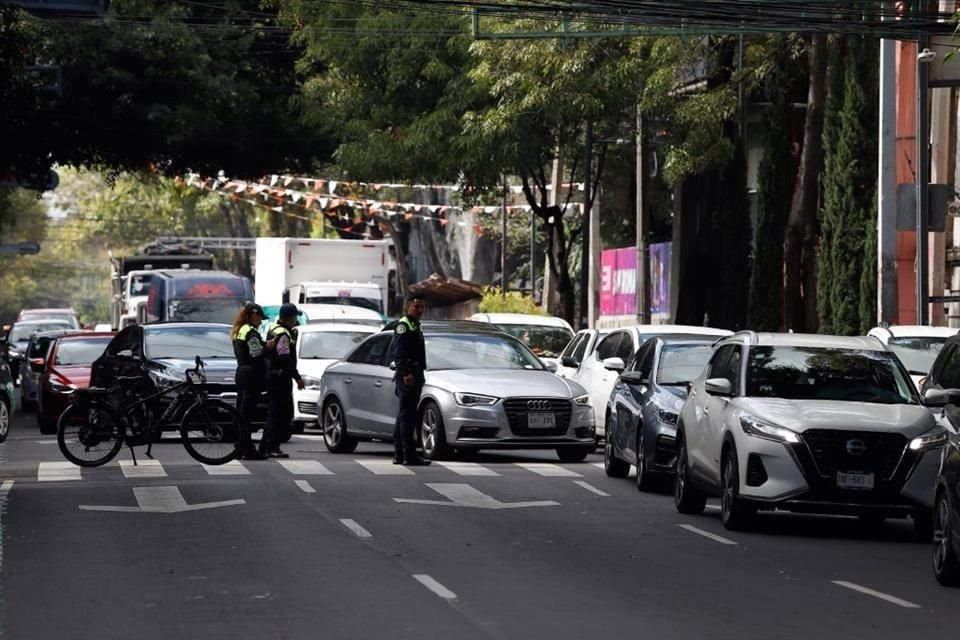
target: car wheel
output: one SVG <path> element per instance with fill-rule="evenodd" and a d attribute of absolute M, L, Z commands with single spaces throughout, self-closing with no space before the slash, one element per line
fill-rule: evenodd
<path fill-rule="evenodd" d="M 332 399 L 325 405 L 323 415 L 323 434 L 324 444 L 330 453 L 350 453 L 356 449 L 357 441 L 348 435 L 345 417 L 342 406 L 338 400 Z"/>
<path fill-rule="evenodd" d="M 933 564 L 935 577 L 941 585 L 955 587 L 960 586 L 960 561 L 958 557 L 954 539 L 957 534 L 953 520 L 951 500 L 945 490 L 938 496 L 934 512 L 933 534 L 934 544 Z"/>
<path fill-rule="evenodd" d="M 639 424 L 636 447 L 637 457 L 637 465 L 636 486 L 639 491 L 646 492 L 653 490 L 654 484 L 654 476 L 647 468 L 644 431 L 642 424 Z"/>
<path fill-rule="evenodd" d="M 438 406 L 433 402 L 427 402 L 424 407 L 422 412 L 420 430 L 420 439 L 424 457 L 431 460 L 442 460 L 447 458 L 452 454 L 446 443 L 446 437 L 442 415 Z"/>
<path fill-rule="evenodd" d="M 586 447 L 567 447 L 557 448 L 556 452 L 561 462 L 570 463 L 576 463 L 583 462 L 586 458 L 593 450 L 592 446 Z"/>
<path fill-rule="evenodd" d="M 609 415 L 606 420 L 607 424 L 606 431 L 607 436 L 604 441 L 603 456 L 604 471 L 608 477 L 617 478 L 624 478 L 628 477 L 630 465 L 616 456 L 613 444 L 612 432 Z"/>
<path fill-rule="evenodd" d="M 725 527 L 729 530 L 742 530 L 749 527 L 755 514 L 755 509 L 739 495 L 739 468 L 737 455 L 733 445 L 730 445 L 723 458 L 723 465 L 721 470 L 722 482 L 721 519 Z"/>
<path fill-rule="evenodd" d="M 10 405 L 8 401 L 5 397 L 0 397 L 0 442 L 4 442 L 7 438 L 9 433 L 11 418 Z"/>
<path fill-rule="evenodd" d="M 914 527 L 914 537 L 917 542 L 928 542 L 932 539 L 934 532 L 934 512 L 926 508 L 918 508 L 911 515 Z"/>
<path fill-rule="evenodd" d="M 677 460 L 674 487 L 675 506 L 678 512 L 686 514 L 699 514 L 704 511 L 706 503 L 706 494 L 692 486 L 689 481 L 688 472 L 687 450 L 685 442 L 682 438 L 679 442 L 679 450 Z"/>

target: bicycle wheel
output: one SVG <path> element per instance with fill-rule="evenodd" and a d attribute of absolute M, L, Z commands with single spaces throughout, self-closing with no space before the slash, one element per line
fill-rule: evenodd
<path fill-rule="evenodd" d="M 60 415 L 57 430 L 57 441 L 59 449 L 66 459 L 76 465 L 84 467 L 93 467 L 105 464 L 116 456 L 123 444 L 124 426 L 110 405 L 98 401 L 72 404 Z"/>
<path fill-rule="evenodd" d="M 240 453 L 238 446 L 241 434 L 246 427 L 242 414 L 232 405 L 221 400 L 214 400 L 199 401 L 189 408 L 181 421 L 180 430 L 182 442 L 189 455 L 200 462 L 209 465 L 217 465 L 224 464 L 236 458 Z"/>

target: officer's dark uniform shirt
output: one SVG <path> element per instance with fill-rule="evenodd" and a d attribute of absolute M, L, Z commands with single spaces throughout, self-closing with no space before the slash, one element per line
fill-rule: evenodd
<path fill-rule="evenodd" d="M 233 341 L 233 347 L 238 366 L 249 366 L 264 370 L 266 369 L 265 346 L 258 331 L 250 324 L 242 325 Z"/>
<path fill-rule="evenodd" d="M 296 342 L 294 335 L 290 330 L 283 326 L 278 324 L 271 329 L 268 335 L 268 339 L 275 339 L 276 343 L 268 359 L 270 372 L 284 372 L 294 379 L 299 381 L 301 377 L 297 369 Z"/>
<path fill-rule="evenodd" d="M 401 379 L 408 374 L 413 374 L 419 383 L 423 383 L 423 373 L 426 368 L 425 344 L 421 324 L 407 316 L 403 316 L 394 328 L 394 336 L 391 347 L 394 358 L 397 379 Z"/>

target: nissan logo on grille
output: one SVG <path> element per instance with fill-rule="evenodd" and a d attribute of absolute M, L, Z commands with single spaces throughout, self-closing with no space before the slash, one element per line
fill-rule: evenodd
<path fill-rule="evenodd" d="M 528 410 L 535 411 L 546 411 L 551 409 L 553 404 L 548 400 L 531 400 L 526 403 Z"/>
<path fill-rule="evenodd" d="M 848 454 L 855 456 L 862 456 L 866 451 L 866 444 L 863 440 L 857 439 L 851 439 L 846 442 L 845 447 Z"/>

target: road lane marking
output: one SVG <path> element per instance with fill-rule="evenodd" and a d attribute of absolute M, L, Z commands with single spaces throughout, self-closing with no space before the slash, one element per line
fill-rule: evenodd
<path fill-rule="evenodd" d="M 894 596 L 877 591 L 851 582 L 834 580 L 833 579 L 832 583 L 845 588 L 886 601 L 904 608 L 921 608 L 920 605 L 898 598 Z"/>
<path fill-rule="evenodd" d="M 581 474 L 553 463 L 514 463 L 519 466 L 539 475 L 546 477 L 583 477 Z"/>
<path fill-rule="evenodd" d="M 355 461 L 366 468 L 375 475 L 415 475 L 413 471 L 402 465 L 394 465 L 390 459 L 355 459 Z"/>
<path fill-rule="evenodd" d="M 413 577 L 419 582 L 435 594 L 443 599 L 452 600 L 457 598 L 457 595 L 445 587 L 430 576 L 426 574 L 414 574 Z"/>
<path fill-rule="evenodd" d="M 605 466 L 604 463 L 600 462 L 601 463 L 591 463 L 591 465 L 595 467 L 600 469 L 604 469 Z"/>
<path fill-rule="evenodd" d="M 402 498 L 394 498 L 394 501 L 399 503 L 429 505 L 461 507 L 492 509 L 508 509 L 551 506 L 560 506 L 556 501 L 536 501 L 503 503 L 490 496 L 479 491 L 468 484 L 448 483 L 427 483 L 425 485 L 448 499 L 444 501 Z"/>
<path fill-rule="evenodd" d="M 9 480 L 3 482 L 0 486 L 0 499 L 5 498 L 7 493 L 11 490 L 15 481 Z"/>
<path fill-rule="evenodd" d="M 691 532 L 705 537 L 725 545 L 737 545 L 738 543 L 734 541 L 712 533 L 698 528 L 692 525 L 686 524 L 678 524 L 679 527 Z"/>
<path fill-rule="evenodd" d="M 459 475 L 464 476 L 501 476 L 498 472 L 478 464 L 469 462 L 447 461 L 439 461 L 436 463 Z"/>
<path fill-rule="evenodd" d="M 133 493 L 139 506 L 99 505 L 78 505 L 80 510 L 89 511 L 99 511 L 132 513 L 163 513 L 167 514 L 208 509 L 227 506 L 234 506 L 247 504 L 244 499 L 238 499 L 204 503 L 188 504 L 176 486 L 152 486 L 150 487 L 133 487 Z"/>
<path fill-rule="evenodd" d="M 332 471 L 316 460 L 276 460 L 276 462 L 285 468 L 289 472 L 294 475 L 334 475 Z"/>
<path fill-rule="evenodd" d="M 709 505 L 705 505 L 705 509 L 712 510 L 721 510 L 721 506 L 720 505 L 716 505 L 708 504 Z"/>
<path fill-rule="evenodd" d="M 232 460 L 222 465 L 202 465 L 208 474 L 214 476 L 237 475 L 250 475 L 250 471 L 237 460 Z"/>
<path fill-rule="evenodd" d="M 38 482 L 44 482 L 63 481 L 82 480 L 81 468 L 69 462 L 40 462 L 38 468 Z"/>
<path fill-rule="evenodd" d="M 147 460 L 139 461 L 135 466 L 132 460 L 120 460 L 119 463 L 124 476 L 127 478 L 149 478 L 166 477 L 167 473 L 158 460 Z"/>
<path fill-rule="evenodd" d="M 295 484 L 305 493 L 315 493 L 316 491 L 309 483 L 308 481 L 304 480 L 294 480 Z"/>
<path fill-rule="evenodd" d="M 599 496 L 606 497 L 611 495 L 591 485 L 585 481 L 577 480 L 573 483 Z"/>
<path fill-rule="evenodd" d="M 340 519 L 340 522 L 348 529 L 360 538 L 372 538 L 372 534 L 352 519 Z"/>

